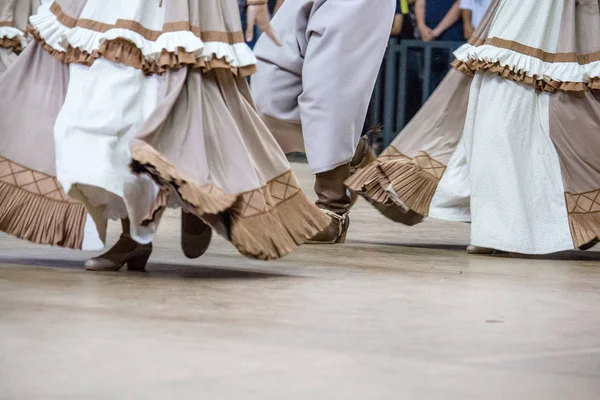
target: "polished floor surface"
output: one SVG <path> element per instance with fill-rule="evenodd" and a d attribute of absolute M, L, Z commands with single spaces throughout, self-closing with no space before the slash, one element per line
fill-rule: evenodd
<path fill-rule="evenodd" d="M 337 246 L 306 246 L 283 260 L 266 263 L 241 258 L 225 240 L 217 239 L 206 256 L 196 261 L 185 260 L 178 246 L 178 213 L 168 213 L 159 232 L 148 273 L 86 273 L 81 267 L 88 254 L 39 247 L 0 235 L 0 400 L 109 399 L 301 399 L 417 399 L 447 400 L 488 399 L 568 400 L 600 399 L 600 253 L 575 252 L 539 259 L 466 256 L 469 225 L 430 221 L 411 229 L 388 222 L 362 200 L 353 212 L 348 244 Z M 294 166 L 309 190 L 311 182 L 305 165 Z M 115 223 L 111 231 L 111 241 L 119 234 Z"/>

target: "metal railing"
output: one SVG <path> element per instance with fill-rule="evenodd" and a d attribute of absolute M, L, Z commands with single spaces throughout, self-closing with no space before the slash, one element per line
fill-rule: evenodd
<path fill-rule="evenodd" d="M 416 40 L 401 40 L 391 39 L 387 50 L 382 68 L 376 84 L 367 120 L 367 124 L 383 122 L 383 143 L 386 147 L 404 127 L 412 117 L 418 108 L 424 104 L 449 69 L 453 51 L 462 45 L 462 42 L 444 41 L 425 42 Z M 417 78 L 419 82 L 409 81 L 409 78 Z M 412 98 L 408 90 L 413 90 Z M 406 105 L 410 105 L 408 114 Z"/>

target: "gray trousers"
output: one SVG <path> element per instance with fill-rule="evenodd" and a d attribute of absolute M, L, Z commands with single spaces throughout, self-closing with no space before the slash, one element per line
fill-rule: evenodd
<path fill-rule="evenodd" d="M 260 38 L 255 48 L 255 52 L 258 59 L 258 71 L 251 79 L 252 91 L 258 108 L 264 120 L 285 152 L 306 152 L 311 170 L 314 174 L 331 170 L 351 161 L 361 134 L 369 103 L 388 41 L 395 10 L 395 0 L 286 0 L 272 21 L 272 25 L 282 44 L 278 46 L 265 35 Z"/>

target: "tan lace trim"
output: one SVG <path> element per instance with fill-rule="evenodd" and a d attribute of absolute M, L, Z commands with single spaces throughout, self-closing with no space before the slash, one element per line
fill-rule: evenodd
<path fill-rule="evenodd" d="M 87 215 L 84 206 L 69 198 L 64 192 L 55 177 L 28 168 L 5 158 L 0 156 L 0 230 L 14 236 L 40 244 L 58 246 L 80 250 L 83 242 L 85 224 Z"/>
<path fill-rule="evenodd" d="M 586 82 L 566 82 L 558 81 L 535 75 L 529 77 L 525 71 L 513 71 L 510 66 L 504 66 L 497 62 L 487 62 L 474 59 L 470 59 L 465 62 L 458 60 L 453 61 L 452 66 L 462 72 L 472 76 L 479 71 L 484 71 L 493 73 L 509 80 L 530 85 L 539 90 L 549 92 L 563 91 L 570 92 L 575 92 L 600 89 L 600 78 L 594 78 Z"/>
<path fill-rule="evenodd" d="M 152 213 L 145 222 L 150 223 L 154 215 L 158 215 L 161 209 L 166 207 L 169 196 L 176 195 L 187 209 L 200 217 L 220 214 L 226 216 L 229 239 L 243 255 L 263 260 L 275 259 L 285 256 L 307 241 L 329 225 L 330 220 L 306 198 L 292 172 L 288 171 L 270 181 L 263 187 L 242 194 L 230 194 L 213 185 L 199 186 L 184 176 L 160 154 L 146 143 L 138 142 L 132 146 L 132 170 L 138 174 L 148 174 L 160 186 L 163 193 L 158 198 Z"/>
<path fill-rule="evenodd" d="M 208 62 L 201 58 L 196 58 L 195 54 L 186 52 L 184 48 L 179 48 L 178 54 L 164 50 L 158 60 L 150 62 L 147 61 L 142 52 L 134 43 L 122 38 L 105 41 L 100 49 L 91 54 L 80 49 L 70 46 L 65 52 L 59 51 L 49 46 L 34 28 L 30 26 L 29 30 L 37 42 L 41 44 L 45 50 L 63 63 L 76 63 L 91 66 L 98 58 L 103 57 L 110 61 L 123 64 L 143 71 L 147 75 L 164 73 L 168 68 L 175 69 L 185 67 L 198 68 L 205 72 L 214 69 L 229 69 L 235 76 L 246 77 L 256 72 L 256 65 L 236 68 L 231 66 L 226 60 L 214 58 Z"/>
<path fill-rule="evenodd" d="M 388 204 L 394 201 L 387 190 L 391 184 L 399 199 L 408 207 L 415 212 L 422 215 L 428 215 L 431 202 L 440 181 L 446 169 L 445 165 L 436 160 L 423 151 L 419 152 L 415 158 L 408 157 L 392 146 L 389 146 L 375 162 L 360 170 L 346 181 L 346 185 L 351 191 L 361 194 L 373 203 Z"/>
<path fill-rule="evenodd" d="M 569 219 L 570 228 L 575 247 L 578 248 L 595 240 L 600 238 L 600 189 L 583 193 L 574 193 L 566 192 L 565 197 Z"/>
<path fill-rule="evenodd" d="M 86 19 L 78 19 L 68 16 L 57 3 L 52 3 L 50 10 L 61 24 L 71 29 L 77 27 L 83 28 L 99 32 L 106 32 L 112 29 L 126 29 L 137 33 L 149 41 L 156 41 L 163 33 L 182 31 L 190 31 L 205 42 L 212 41 L 222 42 L 230 44 L 243 43 L 245 38 L 242 31 L 231 32 L 203 31 L 198 26 L 191 26 L 189 22 L 185 21 L 166 23 L 161 31 L 151 30 L 145 27 L 137 21 L 118 19 L 115 24 L 108 24 L 97 21 Z"/>
<path fill-rule="evenodd" d="M 525 55 L 537 58 L 545 62 L 553 63 L 560 62 L 571 62 L 578 63 L 582 65 L 588 64 L 593 62 L 600 61 L 600 51 L 587 54 L 578 54 L 573 52 L 569 53 L 553 53 L 547 52 L 541 49 L 528 46 L 515 41 L 507 40 L 496 37 L 488 38 L 480 38 L 474 37 L 469 40 L 469 44 L 476 46 L 489 45 L 500 48 L 513 51 Z"/>
<path fill-rule="evenodd" d="M 592 77 L 586 82 L 563 82 L 536 75 L 532 76 L 528 76 L 526 71 L 513 71 L 510 66 L 504 66 L 497 62 L 489 62 L 471 59 L 464 62 L 457 59 L 451 64 L 460 71 L 469 75 L 473 75 L 478 71 L 488 71 L 507 79 L 530 85 L 539 90 L 549 92 L 561 91 L 574 92 L 600 89 L 600 77 Z M 553 53 L 547 52 L 541 49 L 529 46 L 514 41 L 502 39 L 497 37 L 487 38 L 472 37 L 469 41 L 470 45 L 477 46 L 490 45 L 495 47 L 512 51 L 522 54 L 526 56 L 534 57 L 548 63 L 577 63 L 581 65 L 585 65 L 594 62 L 600 61 L 600 51 L 587 54 L 578 54 L 573 52 L 567 53 Z"/>
<path fill-rule="evenodd" d="M 0 47 L 13 49 L 15 51 L 22 51 L 23 47 L 22 49 L 21 40 L 18 38 L 14 38 L 10 39 L 6 38 L 0 38 Z"/>

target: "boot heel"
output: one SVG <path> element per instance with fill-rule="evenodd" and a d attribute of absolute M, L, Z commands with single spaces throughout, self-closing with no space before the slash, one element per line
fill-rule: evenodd
<path fill-rule="evenodd" d="M 146 266 L 151 254 L 146 254 L 135 257 L 127 262 L 128 270 L 129 271 L 141 272 L 145 272 L 145 270 Z"/>
<path fill-rule="evenodd" d="M 338 244 L 344 244 L 346 241 L 347 233 L 349 229 L 350 224 L 350 220 L 347 214 L 343 217 L 343 218 L 341 226 L 342 231 L 335 243 Z"/>
<path fill-rule="evenodd" d="M 344 231 L 339 237 L 336 241 L 335 243 L 338 244 L 344 244 L 346 241 L 347 231 Z"/>

